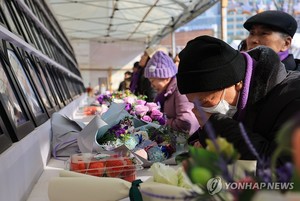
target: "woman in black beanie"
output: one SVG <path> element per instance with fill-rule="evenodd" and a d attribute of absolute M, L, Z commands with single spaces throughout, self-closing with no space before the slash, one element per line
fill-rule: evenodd
<path fill-rule="evenodd" d="M 180 60 L 179 68 L 177 73 L 178 87 L 181 94 L 185 94 L 191 102 L 199 101 L 203 110 L 214 129 L 215 133 L 225 138 L 234 145 L 241 155 L 241 159 L 250 160 L 256 159 L 248 147 L 240 132 L 239 123 L 242 122 L 252 143 L 262 158 L 263 157 L 267 158 L 271 156 L 276 148 L 275 136 L 282 125 L 300 111 L 300 73 L 296 71 L 287 72 L 284 66 L 280 61 L 278 56 L 272 49 L 265 46 L 260 46 L 247 52 L 240 52 L 232 48 L 227 44 L 221 40 L 208 36 L 200 36 L 188 42 L 186 46 L 179 54 Z M 206 130 L 206 122 L 201 119 L 198 109 L 193 111 L 202 127 L 188 140 L 191 142 L 198 139 L 202 146 L 206 146 L 205 140 L 208 136 Z M 280 158 L 281 162 L 288 160 L 290 158 Z"/>

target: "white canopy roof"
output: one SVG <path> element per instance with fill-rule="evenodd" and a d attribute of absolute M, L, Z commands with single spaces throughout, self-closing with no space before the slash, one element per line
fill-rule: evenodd
<path fill-rule="evenodd" d="M 219 0 L 47 0 L 67 36 L 72 40 L 77 40 L 79 39 L 96 41 L 102 43 L 108 43 L 122 41 L 130 41 L 139 42 L 147 44 L 154 44 L 160 41 L 160 39 L 196 17 L 215 4 Z"/>

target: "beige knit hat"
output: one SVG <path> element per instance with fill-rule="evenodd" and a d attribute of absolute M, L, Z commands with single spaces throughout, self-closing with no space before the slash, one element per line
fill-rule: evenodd
<path fill-rule="evenodd" d="M 152 57 L 157 51 L 161 51 L 168 55 L 169 53 L 168 49 L 166 47 L 162 46 L 158 45 L 160 46 L 154 46 L 148 47 L 145 51 L 151 59 Z"/>

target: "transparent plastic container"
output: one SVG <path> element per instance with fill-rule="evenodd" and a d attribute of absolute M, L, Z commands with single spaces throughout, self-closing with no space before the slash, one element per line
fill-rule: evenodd
<path fill-rule="evenodd" d="M 136 178 L 136 171 L 142 169 L 142 162 L 134 156 L 120 156 L 117 154 L 100 154 L 84 153 L 79 154 L 75 154 L 71 156 L 69 161 L 67 165 L 69 170 L 80 173 L 100 177 L 109 177 L 120 178 L 130 182 L 134 181 Z"/>

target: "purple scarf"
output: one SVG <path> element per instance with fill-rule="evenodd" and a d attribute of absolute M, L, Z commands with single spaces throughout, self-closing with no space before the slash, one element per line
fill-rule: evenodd
<path fill-rule="evenodd" d="M 246 52 L 241 52 L 241 53 L 244 57 L 247 63 L 246 69 L 245 76 L 243 83 L 243 87 L 240 93 L 238 105 L 238 111 L 236 115 L 235 116 L 238 121 L 242 121 L 244 117 L 245 113 L 245 110 L 249 94 L 249 91 L 251 79 L 254 68 L 254 64 L 253 60 L 250 55 Z"/>
<path fill-rule="evenodd" d="M 283 52 L 278 52 L 278 57 L 279 55 L 280 61 L 281 61 L 288 57 L 289 53 L 289 51 L 287 50 Z"/>

